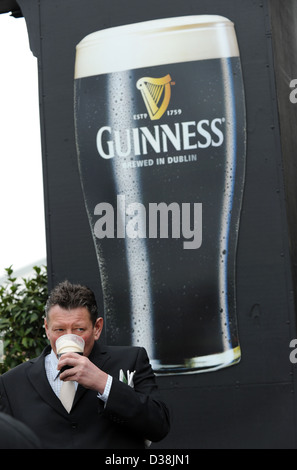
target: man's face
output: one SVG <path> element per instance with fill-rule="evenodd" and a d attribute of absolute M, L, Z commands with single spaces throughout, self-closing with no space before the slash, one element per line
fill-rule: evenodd
<path fill-rule="evenodd" d="M 67 334 L 74 334 L 80 336 L 84 339 L 85 343 L 84 356 L 89 356 L 94 344 L 95 340 L 99 339 L 103 325 L 103 319 L 99 317 L 93 327 L 89 311 L 85 307 L 81 307 L 73 309 L 64 309 L 57 305 L 56 305 L 49 310 L 48 315 L 49 320 L 44 322 L 47 336 L 50 342 L 52 348 L 56 355 L 56 348 L 55 344 L 57 339 L 61 336 Z"/>

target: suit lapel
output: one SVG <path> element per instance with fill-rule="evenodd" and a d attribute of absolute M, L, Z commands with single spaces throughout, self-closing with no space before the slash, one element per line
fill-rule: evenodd
<path fill-rule="evenodd" d="M 110 357 L 109 353 L 107 351 L 106 347 L 103 345 L 99 345 L 99 343 L 95 342 L 94 346 L 89 357 L 89 358 L 95 365 L 101 369 L 103 369 L 104 366 L 106 362 Z"/>
<path fill-rule="evenodd" d="M 49 383 L 46 375 L 45 366 L 45 356 L 50 353 L 51 347 L 47 346 L 41 355 L 36 359 L 32 361 L 32 367 L 28 369 L 27 375 L 32 385 L 39 394 L 43 400 L 59 412 L 63 414 L 67 413 L 65 409 L 56 395 L 52 389 Z"/>

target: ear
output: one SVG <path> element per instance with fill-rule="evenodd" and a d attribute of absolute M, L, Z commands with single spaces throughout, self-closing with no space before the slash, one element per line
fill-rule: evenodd
<path fill-rule="evenodd" d="M 101 334 L 103 327 L 103 322 L 104 322 L 102 317 L 98 317 L 96 321 L 94 327 L 94 336 L 95 340 L 98 340 Z"/>

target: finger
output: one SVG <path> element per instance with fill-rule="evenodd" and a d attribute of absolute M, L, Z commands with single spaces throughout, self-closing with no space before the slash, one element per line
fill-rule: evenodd
<path fill-rule="evenodd" d="M 76 370 L 72 367 L 73 368 L 67 369 L 67 370 L 60 373 L 60 380 L 65 381 L 74 381 L 75 379 Z"/>
<path fill-rule="evenodd" d="M 60 359 L 58 363 L 57 368 L 59 370 L 63 369 L 66 366 L 73 367 L 78 364 L 77 363 L 78 361 L 76 357 L 64 357 Z"/>
<path fill-rule="evenodd" d="M 82 357 L 76 353 L 72 352 L 68 352 L 63 354 L 62 354 L 59 359 L 59 361 L 60 361 L 64 359 L 71 358 L 78 359 L 76 358 Z"/>

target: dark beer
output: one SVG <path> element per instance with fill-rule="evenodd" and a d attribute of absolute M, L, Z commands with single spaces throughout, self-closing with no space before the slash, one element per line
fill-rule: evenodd
<path fill-rule="evenodd" d="M 246 135 L 244 93 L 239 53 L 233 24 L 225 18 L 214 16 L 192 16 L 147 22 L 104 30 L 87 36 L 77 47 L 75 82 L 75 118 L 79 168 L 84 197 L 99 264 L 104 301 L 107 344 L 142 346 L 146 348 L 156 373 L 189 373 L 213 370 L 237 363 L 241 357 L 237 327 L 235 266 L 240 213 L 244 183 Z"/>

